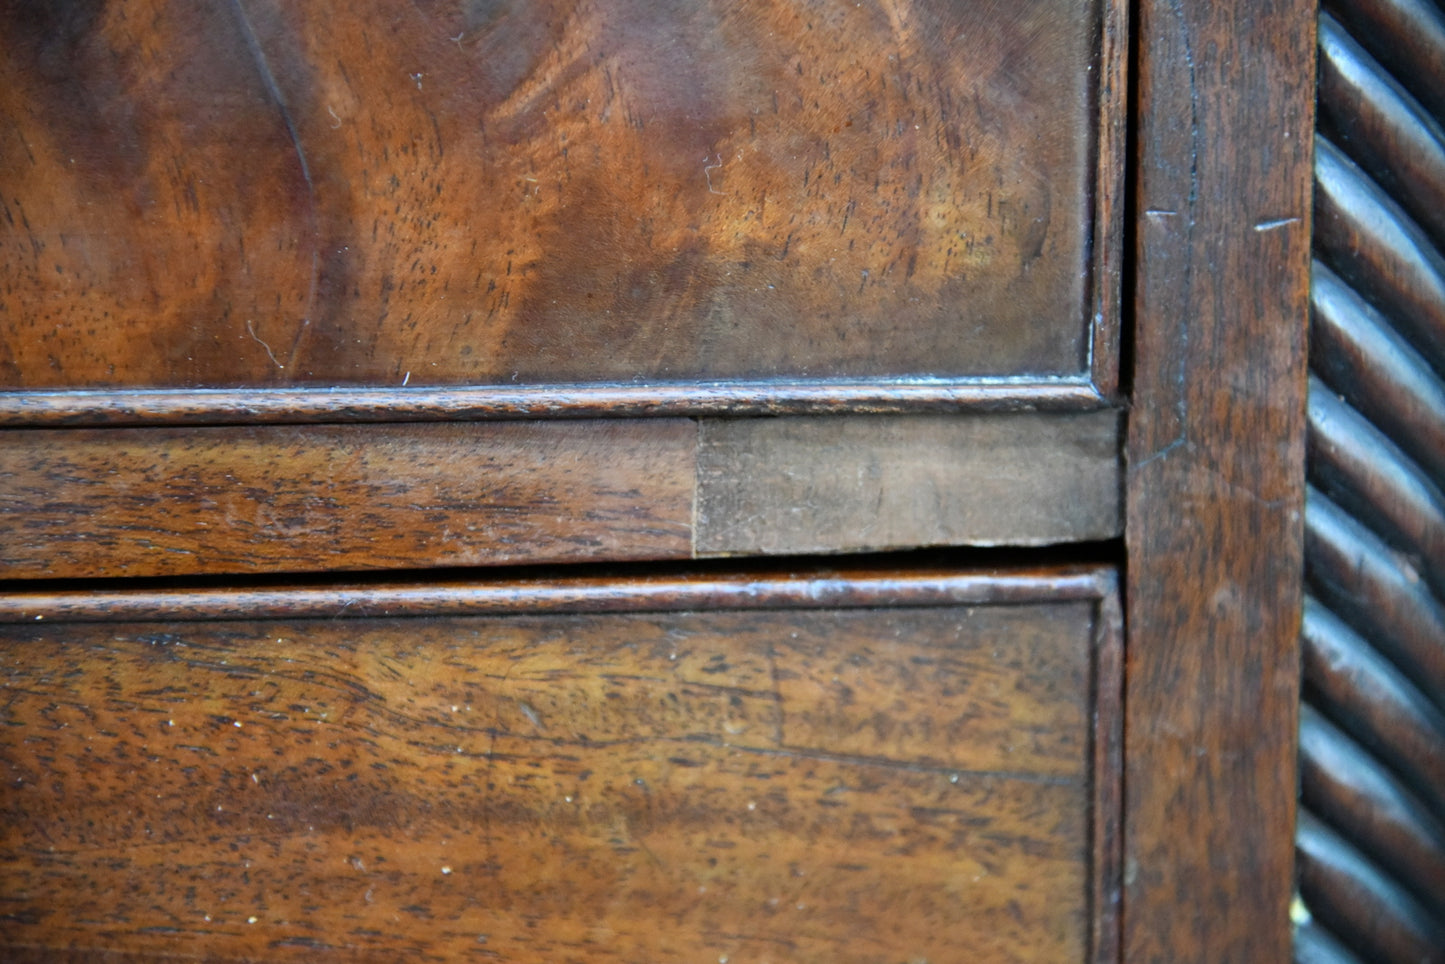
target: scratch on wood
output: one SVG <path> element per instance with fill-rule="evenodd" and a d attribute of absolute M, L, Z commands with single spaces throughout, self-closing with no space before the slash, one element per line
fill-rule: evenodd
<path fill-rule="evenodd" d="M 1182 433 L 1170 442 L 1131 466 L 1130 472 L 1137 472 L 1152 463 L 1168 457 L 1171 453 L 1189 443 Z"/>
<path fill-rule="evenodd" d="M 1295 217 L 1289 217 L 1287 218 L 1261 221 L 1254 225 L 1254 231 L 1259 232 L 1265 232 L 1275 230 L 1293 224 L 1299 223 L 1301 218 Z"/>
<path fill-rule="evenodd" d="M 318 291 L 319 269 L 320 226 L 316 191 L 307 156 L 289 107 L 241 0 L 230 1 L 247 48 L 265 88 L 275 103 L 297 158 L 301 174 L 306 187 L 312 234 L 311 269 L 303 318 L 308 319 L 314 307 Z M 296 354 L 300 347 L 299 335 L 291 357 L 294 364 Z M 267 351 L 278 366 L 283 367 L 268 347 Z"/>
<path fill-rule="evenodd" d="M 725 192 L 715 191 L 711 178 L 711 172 L 720 169 L 723 165 L 720 153 L 712 155 L 705 155 L 703 159 L 704 163 L 703 171 L 705 176 L 709 193 L 725 196 Z M 710 158 L 716 158 L 715 162 L 710 163 Z"/>
<path fill-rule="evenodd" d="M 253 340 L 263 347 L 271 361 L 280 369 L 284 369 L 285 366 L 278 360 L 269 344 L 258 336 L 255 331 L 251 320 L 247 318 L 246 325 L 247 331 Z"/>

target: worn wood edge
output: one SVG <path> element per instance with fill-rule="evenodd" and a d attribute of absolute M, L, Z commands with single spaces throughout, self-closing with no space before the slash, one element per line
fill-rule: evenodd
<path fill-rule="evenodd" d="M 705 557 L 882 551 L 932 546 L 1041 546 L 1116 538 L 1122 531 L 1121 465 L 1122 418 L 1116 409 L 1087 413 L 1018 413 L 954 417 L 927 414 L 699 420 L 694 554 Z"/>
<path fill-rule="evenodd" d="M 0 472 L 10 478 L 0 513 L 10 530 L 8 553 L 0 550 L 0 579 L 199 577 L 253 573 L 335 573 L 766 555 L 838 554 L 938 546 L 1027 546 L 1071 544 L 1114 538 L 1121 532 L 1120 412 L 1106 409 L 1087 413 L 1002 413 L 963 415 L 844 415 L 725 419 L 623 419 L 230 426 L 159 426 L 6 430 Z M 730 447 L 707 445 L 709 428 L 741 442 Z M 435 519 L 435 504 L 447 504 L 449 529 Z"/>
<path fill-rule="evenodd" d="M 1288 960 L 1289 950 L 1300 595 L 1304 461 L 1305 357 L 1315 56 L 1313 4 L 1272 4 L 1145 1 L 1136 10 L 1138 119 L 1134 193 L 1133 390 L 1127 449 L 1125 884 L 1122 958 L 1143 961 Z"/>
<path fill-rule="evenodd" d="M 1096 61 L 1099 82 L 1090 88 L 1095 112 L 1099 120 L 1095 150 L 1097 162 L 1093 202 L 1093 246 L 1090 305 L 1093 311 L 1088 363 L 1092 385 L 1104 399 L 1120 401 L 1122 317 L 1128 170 L 1129 166 L 1131 3 L 1126 0 L 1105 0 Z"/>
<path fill-rule="evenodd" d="M 0 593 L 0 623 L 305 618 L 340 618 L 504 614 L 627 612 L 669 612 L 693 609 L 812 609 L 1014 604 L 1106 600 L 1118 593 L 1114 569 L 1098 565 L 966 571 L 943 569 L 908 571 L 832 569 L 813 573 L 681 572 L 630 576 L 569 576 L 427 582 L 335 583 L 286 588 L 104 588 Z"/>
<path fill-rule="evenodd" d="M 1089 903 L 1091 958 L 1097 964 L 1115 964 L 1121 959 L 1124 856 L 1123 833 L 1124 790 L 1124 612 L 1113 582 L 1097 600 L 1091 704 L 1095 711 L 1091 730 L 1092 756 L 1091 873 Z"/>
<path fill-rule="evenodd" d="M 876 379 L 845 381 L 733 381 L 623 385 L 567 385 L 432 387 L 356 387 L 33 391 L 0 393 L 0 428 L 9 427 L 419 421 L 491 419 L 860 413 L 1086 411 L 1110 407 L 1110 399 L 1085 376 L 1030 379 Z"/>

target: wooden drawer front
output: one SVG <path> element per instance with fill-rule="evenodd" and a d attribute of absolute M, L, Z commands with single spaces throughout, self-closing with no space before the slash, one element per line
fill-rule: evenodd
<path fill-rule="evenodd" d="M 65 578 L 388 569 L 731 555 L 858 551 L 949 544 L 1044 544 L 1108 538 L 1119 533 L 1118 412 L 944 416 L 832 416 L 697 421 L 677 418 L 319 426 L 286 425 L 9 431 L 0 450 L 0 577 Z"/>
<path fill-rule="evenodd" d="M 1116 98 L 1123 2 L 1022 0 L 1005 17 L 983 5 L 921 0 L 879 7 L 835 0 L 592 4 L 563 0 L 514 4 L 381 0 L 295 4 L 256 0 L 202 6 L 170 0 L 128 0 L 98 5 L 0 9 L 0 167 L 7 179 L 0 233 L 0 384 L 30 389 L 197 387 L 496 385 L 780 377 L 1085 375 L 1091 367 L 1096 317 L 1113 319 L 1113 162 L 1111 133 L 1123 128 Z"/>
<path fill-rule="evenodd" d="M 1107 960 L 1116 881 L 1118 643 L 1111 575 L 1097 571 L 1010 574 L 667 579 L 624 586 L 452 587 L 446 616 L 373 588 L 359 605 L 408 612 L 392 618 L 104 621 L 104 611 L 139 613 L 166 600 L 139 596 L 68 600 L 70 623 L 62 596 L 4 599 L 3 665 L 3 839 L 0 869 L 8 945 L 290 960 L 448 957 L 516 960 L 897 961 Z M 199 595 L 182 612 L 223 614 L 240 599 Z M 272 614 L 318 606 L 321 596 L 273 596 Z"/>

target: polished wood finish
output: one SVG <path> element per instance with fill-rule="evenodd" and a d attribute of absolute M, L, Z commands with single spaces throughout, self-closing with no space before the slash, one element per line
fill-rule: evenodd
<path fill-rule="evenodd" d="M 1306 811 L 1299 814 L 1298 853 L 1299 889 L 1304 899 L 1338 931 L 1350 933 L 1364 960 L 1386 964 L 1437 964 L 1445 958 L 1445 929 L 1413 898 L 1387 875 L 1380 872 L 1352 845 Z"/>
<path fill-rule="evenodd" d="M 858 416 L 720 420 L 652 419 L 410 424 L 11 431 L 0 453 L 1 576 L 17 579 L 338 571 L 813 552 L 850 552 L 952 544 L 1063 543 L 1114 537 L 1119 531 L 1119 416 L 1106 410 L 1072 415 L 982 415 L 972 418 Z"/>
<path fill-rule="evenodd" d="M 1320 21 L 1319 128 L 1332 143 L 1346 145 L 1351 156 L 1410 218 L 1438 243 L 1445 243 L 1445 145 L 1440 136 L 1439 122 L 1430 117 L 1429 108 L 1416 101 L 1331 15 L 1323 15 Z M 1431 60 L 1445 57 L 1445 34 L 1441 35 Z M 1428 35 L 1428 26 L 1422 23 L 1416 27 Z M 1438 34 L 1443 19 L 1436 16 Z"/>
<path fill-rule="evenodd" d="M 1312 491 L 1306 521 L 1306 548 L 1311 587 L 1315 597 L 1369 636 L 1372 644 L 1403 670 L 1416 686 L 1439 706 L 1445 705 L 1445 609 L 1411 567 L 1401 566 L 1399 557 L 1376 535 L 1320 493 Z"/>
<path fill-rule="evenodd" d="M 0 164 L 8 173 L 0 233 L 6 307 L 0 373 L 15 388 L 552 383 L 765 376 L 977 376 L 1113 374 L 1119 165 L 1099 153 L 1122 145 L 1122 3 L 1028 0 L 1004 11 L 926 0 L 877 6 L 829 1 L 688 4 L 543 2 L 289 4 L 242 0 L 197 7 L 171 0 L 0 6 L 6 43 L 0 59 Z"/>
<path fill-rule="evenodd" d="M 779 560 L 772 569 L 758 569 L 743 576 L 723 570 L 666 565 L 661 572 L 581 574 L 546 570 L 504 579 L 355 580 L 300 587 L 289 583 L 251 587 L 159 587 L 124 583 L 84 588 L 31 588 L 0 593 L 0 623 L 117 621 L 272 619 L 402 616 L 512 615 L 546 609 L 571 613 L 591 613 L 795 607 L 849 608 L 876 605 L 885 598 L 891 606 L 1011 605 L 1035 601 L 1043 596 L 1060 602 L 1109 598 L 1113 576 L 1092 566 L 1057 566 L 1044 569 L 1004 569 L 970 573 L 936 568 L 880 569 L 855 563 L 823 570 L 795 568 Z"/>
<path fill-rule="evenodd" d="M 1126 542 L 1128 557 L 1124 957 L 1133 962 L 1285 961 L 1289 956 L 1299 617 L 1306 306 L 1308 293 L 1310 136 L 1313 128 L 1314 8 L 1310 3 L 1177 3 L 1147 0 L 1139 5 L 1138 154 L 1134 376 L 1128 447 Z"/>
<path fill-rule="evenodd" d="M 1307 598 L 1302 633 L 1304 700 L 1319 709 L 1382 762 L 1437 814 L 1445 814 L 1445 716 L 1400 669 L 1318 601 Z"/>
<path fill-rule="evenodd" d="M 0 0 L 0 434 L 6 444 L 105 427 L 140 439 L 429 435 L 434 426 L 692 423 L 692 472 L 599 488 L 590 457 L 528 455 L 530 489 L 590 496 L 569 504 L 592 524 L 599 553 L 565 561 L 633 558 L 635 520 L 674 516 L 645 494 L 691 484 L 690 552 L 787 552 L 974 541 L 1015 547 L 969 559 L 1030 561 L 1048 571 L 880 573 L 799 561 L 480 572 L 431 569 L 449 519 L 417 516 L 421 502 L 382 503 L 414 539 L 390 564 L 410 571 L 265 576 L 289 564 L 282 539 L 209 576 L 0 585 L 0 633 L 23 651 L 6 702 L 66 755 L 17 743 L 12 759 L 40 781 L 0 797 L 1 870 L 38 897 L 0 927 L 8 956 L 418 957 L 431 948 L 506 958 L 1013 958 L 1207 962 L 1288 959 L 1290 910 L 1317 959 L 1349 961 L 1340 920 L 1362 920 L 1372 945 L 1419 953 L 1432 939 L 1429 909 L 1346 838 L 1306 813 L 1291 909 L 1314 6 L 1295 0 Z M 1331 165 L 1318 277 L 1339 281 L 1331 332 L 1348 349 L 1315 374 L 1428 475 L 1440 276 L 1399 193 L 1431 174 L 1434 156 L 1390 91 L 1439 112 L 1433 0 L 1351 0 L 1330 16 L 1402 84 L 1382 87 L 1344 43 L 1325 54 L 1335 131 L 1372 140 L 1372 156 L 1322 150 Z M 1359 587 L 1396 591 L 1402 545 L 1381 542 L 1363 582 L 1311 577 L 1341 649 L 1302 642 L 1314 707 L 1429 807 L 1436 688 L 1429 654 L 1389 635 L 1433 622 L 1414 596 L 1384 608 L 1385 649 L 1344 600 Z M 1403 493 L 1366 463 L 1368 430 L 1316 405 L 1317 451 L 1334 446 L 1321 497 L 1361 512 L 1368 497 L 1396 500 L 1369 517 L 1430 552 L 1433 524 L 1418 491 Z M 964 715 L 1069 748 L 1050 775 L 967 769 L 1001 746 L 948 728 Z M 769 911 L 774 853 L 821 858 L 788 882 L 816 880 L 834 915 L 823 926 Z M 399 469 L 423 489 L 487 504 L 439 465 L 487 454 L 439 444 Z M 1001 684 L 964 706 L 924 652 L 940 640 L 978 642 L 958 679 Z M 322 476 L 252 473 L 252 508 L 272 499 L 324 500 Z M 1317 808 L 1340 820 L 1369 798 L 1322 766 L 1313 773 Z M 385 551 L 298 544 L 291 566 L 363 568 Z M 530 562 L 577 530 L 536 517 L 505 549 Z M 81 494 L 70 526 L 131 495 L 52 475 Z M 616 791 L 584 815 L 564 786 L 584 769 Z M 1110 573 L 1068 565 L 1103 558 L 1127 582 L 1126 674 Z M 501 676 L 476 685 L 489 719 L 458 729 L 471 667 Z M 707 643 L 728 667 L 664 658 L 677 640 Z M 1127 477 L 1099 427 L 1127 412 Z M 342 915 L 390 912 L 331 945 L 304 927 L 356 927 Z M 1060 710 L 1047 740 L 1010 715 Z M 149 708 L 189 730 L 125 729 Z M 137 520 L 163 528 L 213 494 Z M 1067 670 L 1030 642 L 1059 630 Z M 678 765 L 659 742 L 698 734 Z M 16 472 L 45 461 L 33 448 L 10 457 Z"/>
<path fill-rule="evenodd" d="M 1419 352 L 1391 327 L 1387 320 L 1324 265 L 1315 263 L 1312 288 L 1311 369 L 1329 391 L 1348 402 L 1436 479 L 1445 478 L 1445 384 Z"/>
<path fill-rule="evenodd" d="M 0 575 L 15 577 L 140 576 L 397 568 L 608 559 L 687 558 L 692 552 L 695 424 L 677 420 L 401 425 L 27 431 L 11 433 L 0 453 L 0 473 L 7 481 L 0 499 Z"/>
<path fill-rule="evenodd" d="M 1445 50 L 1445 17 L 1431 0 L 1324 0 L 1322 8 L 1339 21 L 1360 44 L 1389 72 L 1393 81 L 1401 86 L 1428 111 L 1436 117 L 1445 117 L 1445 59 L 1441 55 Z"/>
<path fill-rule="evenodd" d="M 1439 491 L 1430 478 L 1379 430 L 1331 393 L 1321 382 L 1311 379 L 1308 407 L 1308 450 L 1310 479 L 1324 494 L 1365 522 L 1408 556 L 1410 568 L 1426 580 L 1437 595 L 1445 591 L 1445 510 Z"/>
<path fill-rule="evenodd" d="M 1114 960 L 1109 918 L 1116 897 L 1120 638 L 1110 573 L 1094 570 L 1068 574 L 887 574 L 781 579 L 798 592 L 771 592 L 755 578 L 714 574 L 698 584 L 741 589 L 760 609 L 698 611 L 681 595 L 665 608 L 646 590 L 630 600 L 634 612 L 575 614 L 567 579 L 537 590 L 507 616 L 11 624 L 1 635 L 6 699 L 3 735 L 6 945 L 103 946 L 114 951 L 286 960 L 477 956 L 511 959 L 948 959 L 962 948 L 991 960 Z M 828 595 L 847 591 L 852 605 L 831 607 Z M 627 581 L 613 579 L 611 592 L 626 603 Z"/>
<path fill-rule="evenodd" d="M 1074 378 L 983 380 L 920 378 L 900 379 L 816 379 L 718 380 L 705 383 L 649 383 L 638 385 L 611 385 L 430 388 L 375 388 L 203 390 L 52 391 L 0 393 L 0 427 L 100 425 L 333 423 L 575 417 L 844 414 L 1047 412 L 1092 411 L 1119 406 L 1091 376 Z"/>
<path fill-rule="evenodd" d="M 1358 292 L 1387 313 L 1426 358 L 1437 367 L 1445 366 L 1445 263 L 1428 238 L 1339 148 L 1321 138 L 1317 146 L 1315 215 L 1316 219 L 1316 243 L 1322 259 Z"/>
<path fill-rule="evenodd" d="M 1300 749 L 1301 805 L 1334 826 L 1347 828 L 1358 847 L 1386 872 L 1393 876 L 1425 907 L 1438 916 L 1445 910 L 1445 827 L 1431 812 L 1429 807 L 1375 758 L 1334 726 L 1317 710 L 1306 704 L 1301 709 Z"/>
<path fill-rule="evenodd" d="M 1328 943 L 1367 960 L 1443 960 L 1445 951 L 1445 489 L 1445 127 L 1440 82 L 1445 79 L 1445 10 L 1418 0 L 1331 0 L 1320 17 L 1319 133 L 1308 456 L 1311 491 L 1306 510 L 1307 607 L 1303 630 L 1304 680 L 1300 759 L 1302 821 L 1298 847 L 1300 893 L 1313 933 L 1296 944 L 1296 961 L 1305 961 Z"/>

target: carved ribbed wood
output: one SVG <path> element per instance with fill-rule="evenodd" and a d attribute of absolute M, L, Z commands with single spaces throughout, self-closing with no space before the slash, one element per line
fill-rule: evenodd
<path fill-rule="evenodd" d="M 1310 491 L 1306 514 L 1307 601 L 1302 636 L 1304 690 L 1301 723 L 1296 964 L 1343 964 L 1354 961 L 1445 961 L 1445 493 L 1445 125 L 1445 9 L 1431 0 L 1341 0 L 1325 3 L 1320 22 L 1319 127 L 1316 143 L 1315 263 L 1308 414 Z"/>

